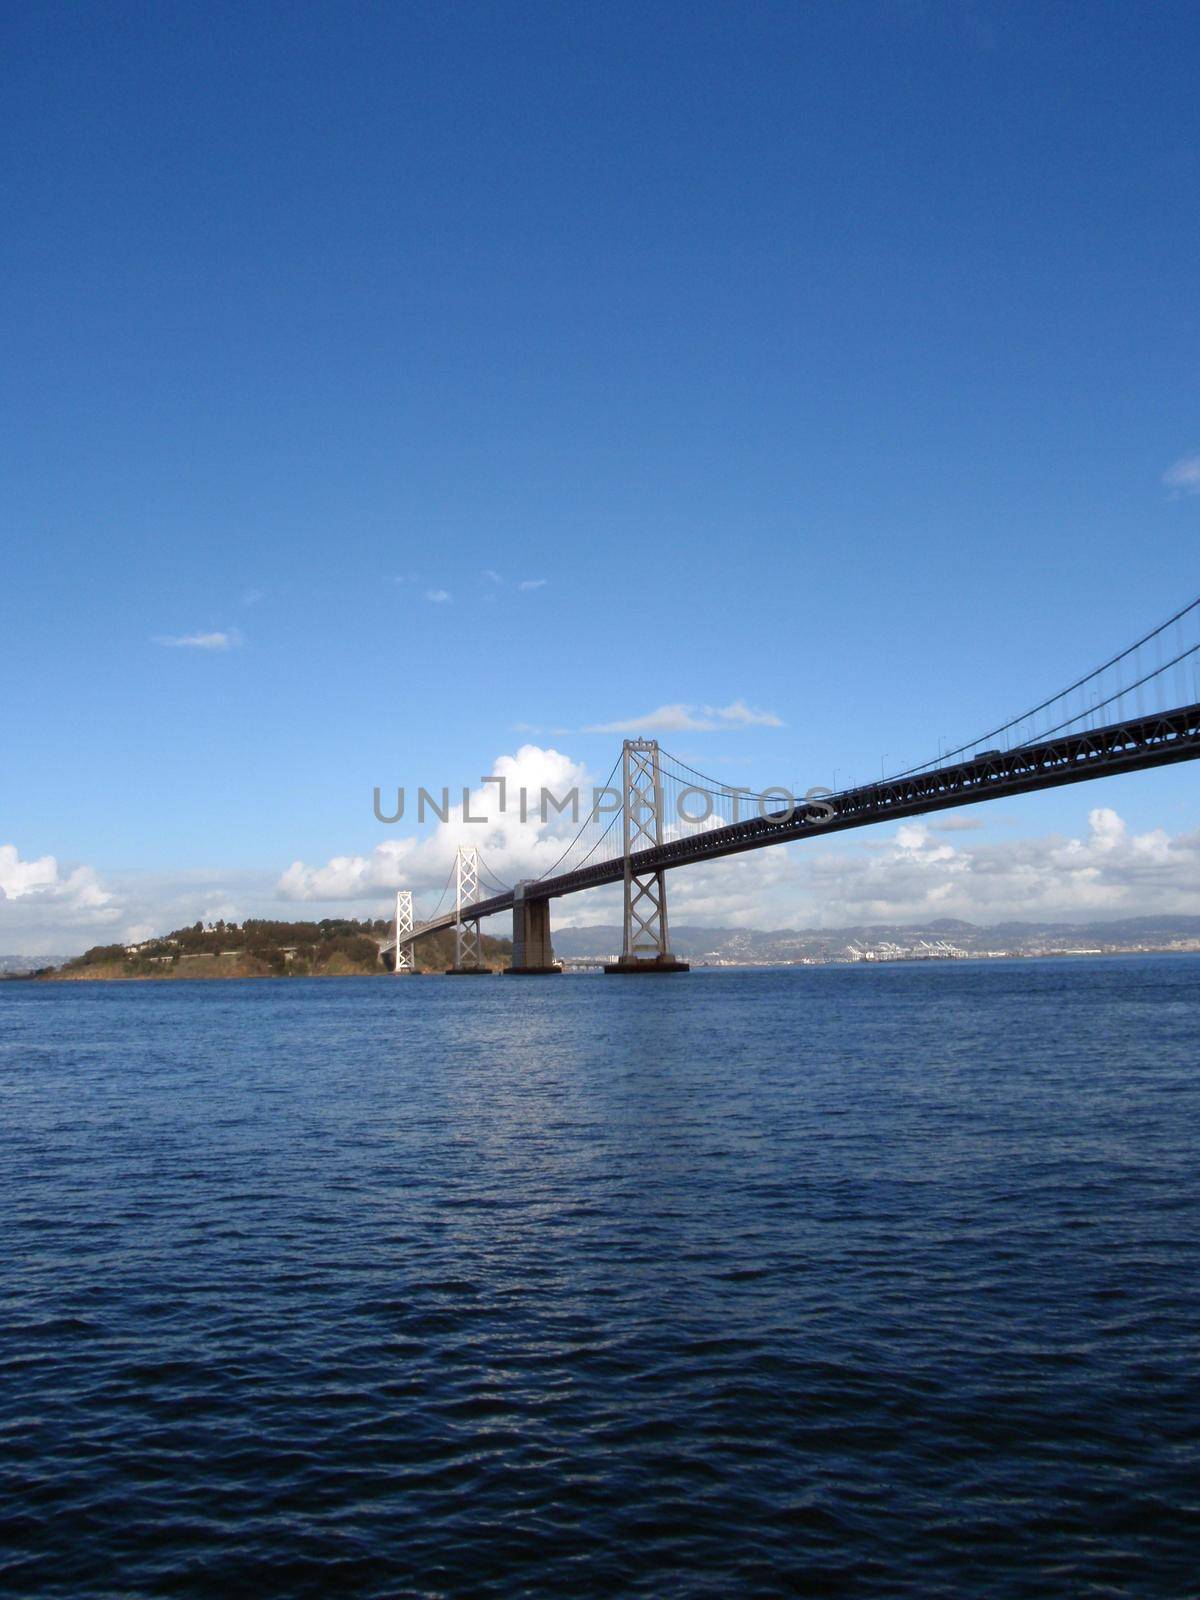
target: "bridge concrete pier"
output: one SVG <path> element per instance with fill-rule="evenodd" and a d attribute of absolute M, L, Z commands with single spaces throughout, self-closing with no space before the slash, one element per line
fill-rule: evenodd
<path fill-rule="evenodd" d="M 604 973 L 610 975 L 637 975 L 662 973 L 685 972 L 690 970 L 690 963 L 675 959 L 671 954 L 646 958 L 622 957 L 613 963 L 606 963 L 603 968 Z"/>
<path fill-rule="evenodd" d="M 553 975 L 561 973 L 561 967 L 554 962 L 551 940 L 549 900 L 545 898 L 531 899 L 527 897 L 528 883 L 524 881 L 517 884 L 514 891 L 513 916 L 513 951 L 511 967 L 503 970 L 512 975 Z"/>

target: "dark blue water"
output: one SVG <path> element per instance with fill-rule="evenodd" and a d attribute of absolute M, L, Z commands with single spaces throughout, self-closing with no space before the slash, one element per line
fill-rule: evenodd
<path fill-rule="evenodd" d="M 720 973 L 639 979 L 295 981 L 148 985 L 0 985 L 0 1588 L 35 1596 L 1172 1596 L 1195 1594 L 1200 1563 L 1199 959 L 1181 958 Z"/>

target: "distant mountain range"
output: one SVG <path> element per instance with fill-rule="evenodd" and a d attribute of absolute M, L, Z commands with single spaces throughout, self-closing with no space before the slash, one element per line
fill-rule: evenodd
<path fill-rule="evenodd" d="M 967 955 L 1046 955 L 1075 950 L 1115 952 L 1200 950 L 1200 916 L 1154 916 L 1084 923 L 1013 921 L 984 926 L 957 919 L 938 919 L 925 924 L 860 924 L 834 928 L 769 930 L 671 925 L 671 945 L 675 955 L 696 963 L 767 965 L 797 961 L 845 960 L 854 946 L 860 953 L 889 954 L 895 958 L 933 946 L 946 947 L 944 953 Z M 617 924 L 554 929 L 554 950 L 559 959 L 582 960 L 613 957 L 621 950 L 622 930 Z M 65 965 L 67 957 L 1 954 L 0 977 Z M 450 959 L 448 950 L 427 940 L 418 945 L 423 967 L 440 968 Z M 498 965 L 507 964 L 507 946 L 501 941 L 489 941 L 489 957 Z M 222 946 L 237 943 L 230 932 L 215 937 Z M 75 958 L 70 968 L 82 966 L 88 958 Z M 235 975 L 232 967 L 223 967 L 222 975 Z M 387 930 L 385 922 L 365 926 Z M 113 946 L 113 958 L 126 953 Z"/>
<path fill-rule="evenodd" d="M 740 928 L 709 928 L 672 924 L 670 937 L 673 954 L 688 960 L 744 964 L 762 964 L 809 959 L 826 960 L 844 957 L 851 945 L 870 950 L 889 945 L 905 951 L 924 945 L 947 945 L 964 954 L 1046 954 L 1075 949 L 1118 951 L 1200 949 L 1200 916 L 1155 916 L 1086 923 L 1005 922 L 985 927 L 957 919 L 938 919 L 925 924 L 861 924 L 835 928 L 764 930 Z M 554 929 L 553 942 L 557 957 L 569 959 L 608 957 L 621 949 L 622 933 L 617 924 Z"/>

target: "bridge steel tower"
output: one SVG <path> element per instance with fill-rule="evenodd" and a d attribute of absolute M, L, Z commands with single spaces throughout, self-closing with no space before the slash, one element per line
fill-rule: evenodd
<path fill-rule="evenodd" d="M 477 848 L 460 846 L 457 852 L 455 871 L 456 886 L 455 954 L 454 965 L 446 970 L 448 975 L 490 974 L 491 969 L 484 965 L 478 919 L 468 920 L 465 914 L 480 898 L 479 857 Z"/>
<path fill-rule="evenodd" d="M 415 973 L 415 947 L 413 942 L 414 922 L 413 896 L 410 890 L 398 890 L 396 894 L 394 971 L 397 975 Z"/>
<path fill-rule="evenodd" d="M 664 871 L 636 872 L 631 858 L 640 851 L 656 849 L 665 842 L 664 804 L 658 741 L 647 739 L 624 740 L 622 760 L 622 789 L 624 880 L 623 952 L 617 962 L 604 965 L 608 974 L 634 974 L 689 971 L 688 963 L 675 960 L 670 950 Z"/>

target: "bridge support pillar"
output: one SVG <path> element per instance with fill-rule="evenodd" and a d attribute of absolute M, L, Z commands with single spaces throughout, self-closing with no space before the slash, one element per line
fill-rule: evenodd
<path fill-rule="evenodd" d="M 459 846 L 456 860 L 456 908 L 454 965 L 447 969 L 447 975 L 491 974 L 491 969 L 483 964 L 481 940 L 478 920 L 469 920 L 465 914 L 480 897 L 478 852 L 476 848 Z"/>
<path fill-rule="evenodd" d="M 545 898 L 533 899 L 527 898 L 528 882 L 517 883 L 514 893 L 513 918 L 513 944 L 512 965 L 506 971 L 512 975 L 549 975 L 561 973 L 561 967 L 554 962 L 551 940 L 549 900 Z"/>
<path fill-rule="evenodd" d="M 637 739 L 624 741 L 622 762 L 623 784 L 624 908 L 623 950 L 619 960 L 603 967 L 606 974 L 645 974 L 689 971 L 688 963 L 675 960 L 670 950 L 664 873 L 660 870 L 635 871 L 632 859 L 637 853 L 654 849 L 666 840 L 659 749 L 656 740 Z"/>
<path fill-rule="evenodd" d="M 414 926 L 413 894 L 408 890 L 398 890 L 396 898 L 394 963 L 393 970 L 396 975 L 415 973 L 415 948 L 412 938 Z"/>

